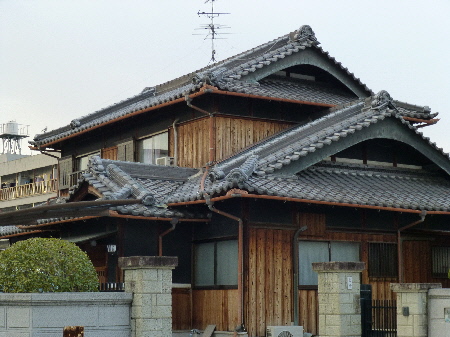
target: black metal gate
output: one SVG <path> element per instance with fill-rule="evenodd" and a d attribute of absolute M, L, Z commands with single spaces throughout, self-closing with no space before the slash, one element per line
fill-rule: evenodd
<path fill-rule="evenodd" d="M 396 300 L 372 300 L 372 296 L 371 285 L 361 284 L 361 313 L 362 333 L 362 337 L 397 337 L 396 306 Z"/>

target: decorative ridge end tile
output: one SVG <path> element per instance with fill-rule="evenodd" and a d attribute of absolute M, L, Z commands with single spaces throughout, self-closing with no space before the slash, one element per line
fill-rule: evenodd
<path fill-rule="evenodd" d="M 314 32 L 310 26 L 308 25 L 302 25 L 299 29 L 289 34 L 289 42 L 295 42 L 299 43 L 303 45 L 319 45 L 320 43 L 317 39 Z"/>
<path fill-rule="evenodd" d="M 241 183 L 246 181 L 252 175 L 255 170 L 256 169 L 259 157 L 258 155 L 250 155 L 240 167 L 232 169 L 225 178 L 228 181 Z"/>

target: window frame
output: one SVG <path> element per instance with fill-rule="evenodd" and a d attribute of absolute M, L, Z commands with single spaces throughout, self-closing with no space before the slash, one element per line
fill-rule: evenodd
<path fill-rule="evenodd" d="M 161 157 L 165 157 L 169 156 L 170 150 L 170 137 L 169 130 L 165 130 L 147 135 L 136 139 L 134 145 L 135 146 L 136 162 L 147 164 L 157 165 L 156 164 L 156 159 Z M 152 139 L 163 134 L 167 135 L 166 141 L 167 139 L 167 155 L 165 156 L 161 156 L 152 158 L 152 162 L 146 162 L 142 160 L 141 159 L 141 147 L 144 141 Z M 153 147 L 151 150 L 154 151 Z"/>
<path fill-rule="evenodd" d="M 450 262 L 450 246 L 432 246 L 431 249 L 431 274 L 432 278 L 434 278 L 438 279 L 443 278 L 447 279 L 449 274 Z M 436 258 L 437 253 L 435 252 L 439 249 L 440 250 L 445 250 L 446 260 L 445 262 L 441 257 L 438 261 L 435 260 Z M 444 266 L 441 264 L 446 262 L 447 263 L 446 268 L 446 272 L 438 273 L 440 272 L 435 272 L 436 268 L 435 264 L 440 264 L 440 268 Z"/>
<path fill-rule="evenodd" d="M 74 172 L 81 172 L 86 171 L 88 162 L 89 162 L 90 158 L 96 155 L 101 156 L 101 149 L 94 151 L 81 155 L 76 156 L 75 159 L 75 168 Z M 81 160 L 83 159 L 87 159 L 86 167 L 85 168 L 81 168 Z"/>
<path fill-rule="evenodd" d="M 192 288 L 198 290 L 217 290 L 238 289 L 238 275 L 236 278 L 236 283 L 232 285 L 217 284 L 218 280 L 217 279 L 218 261 L 217 250 L 217 244 L 221 242 L 230 241 L 234 241 L 236 244 L 236 254 L 238 247 L 238 238 L 234 236 L 232 237 L 223 238 L 217 239 L 199 240 L 193 242 L 192 257 Z M 208 243 L 214 243 L 213 271 L 214 275 L 213 279 L 214 285 L 196 285 L 196 269 L 197 271 L 196 262 L 196 246 Z M 237 276 L 238 262 L 238 255 L 235 264 L 236 274 Z"/>
<path fill-rule="evenodd" d="M 319 285 L 315 284 L 301 284 L 301 272 L 302 274 L 301 267 L 300 246 L 302 242 L 317 243 L 326 243 L 328 247 L 328 258 L 328 262 L 332 261 L 331 256 L 332 258 L 332 243 L 338 243 L 351 244 L 358 245 L 358 256 L 359 254 L 358 260 L 361 261 L 362 251 L 362 246 L 361 242 L 348 241 L 332 240 L 298 240 L 298 252 L 297 250 L 298 258 L 298 285 L 297 285 L 299 290 L 317 289 Z M 312 270 L 312 265 L 310 271 Z"/>
<path fill-rule="evenodd" d="M 387 280 L 398 279 L 399 268 L 398 263 L 398 248 L 397 243 L 391 242 L 368 242 L 368 266 L 367 270 L 369 279 L 380 279 Z M 382 247 L 393 247 L 393 256 L 384 255 L 381 259 L 380 255 L 387 252 L 386 248 L 380 248 Z M 377 253 L 377 256 L 371 257 L 373 251 L 371 247 L 376 247 L 377 244 L 378 249 L 382 249 L 382 251 Z M 388 266 L 388 267 L 392 265 L 393 260 L 393 267 L 382 270 L 382 266 Z"/>

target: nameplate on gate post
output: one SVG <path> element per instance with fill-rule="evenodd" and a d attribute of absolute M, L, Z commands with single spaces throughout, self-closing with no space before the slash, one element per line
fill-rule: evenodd
<path fill-rule="evenodd" d="M 84 337 L 84 326 L 65 326 L 63 332 L 63 337 Z"/>
<path fill-rule="evenodd" d="M 352 283 L 353 279 L 351 275 L 350 277 L 347 277 L 347 288 L 348 290 L 352 290 L 352 285 L 353 281 Z"/>

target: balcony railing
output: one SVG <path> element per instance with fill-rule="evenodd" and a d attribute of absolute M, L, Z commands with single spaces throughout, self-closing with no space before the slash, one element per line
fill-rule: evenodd
<path fill-rule="evenodd" d="M 5 201 L 37 195 L 52 193 L 57 193 L 57 179 L 52 179 L 50 180 L 42 181 L 10 187 L 2 188 L 0 190 L 0 201 Z"/>
<path fill-rule="evenodd" d="M 71 188 L 76 185 L 78 185 L 78 181 L 82 176 L 82 174 L 86 171 L 76 171 L 69 174 L 68 173 L 68 178 L 67 187 Z"/>

